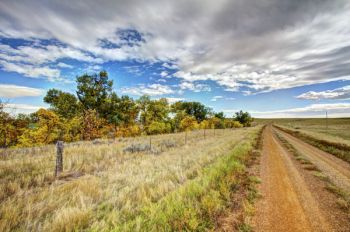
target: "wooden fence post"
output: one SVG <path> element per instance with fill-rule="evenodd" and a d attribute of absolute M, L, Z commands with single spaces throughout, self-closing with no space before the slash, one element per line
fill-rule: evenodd
<path fill-rule="evenodd" d="M 204 137 L 205 140 L 206 136 L 206 129 L 204 127 L 204 133 L 203 131 Z"/>
<path fill-rule="evenodd" d="M 152 139 L 151 138 L 152 136 L 150 134 L 149 138 L 150 137 L 149 143 L 150 147 L 150 150 L 152 150 Z"/>
<path fill-rule="evenodd" d="M 186 129 L 185 136 L 185 144 L 187 144 L 187 131 Z"/>
<path fill-rule="evenodd" d="M 63 173 L 63 147 L 64 149 L 63 141 L 57 141 L 56 148 L 56 161 L 55 174 L 56 178 L 62 171 Z"/>

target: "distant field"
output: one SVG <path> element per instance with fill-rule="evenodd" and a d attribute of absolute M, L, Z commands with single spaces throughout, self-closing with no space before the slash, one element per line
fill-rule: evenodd
<path fill-rule="evenodd" d="M 64 174 L 56 181 L 53 176 L 55 150 L 54 146 L 13 150 L 3 150 L 0 159 L 0 231 L 77 231 L 81 230 L 106 231 L 157 231 L 157 226 L 167 230 L 197 230 L 214 227 L 215 218 L 225 207 L 225 202 L 231 198 L 231 190 L 238 181 L 234 175 L 244 171 L 243 161 L 253 146 L 260 127 L 256 127 L 231 130 L 212 130 L 192 132 L 187 134 L 183 133 L 144 137 L 105 141 L 83 142 L 67 145 L 64 150 Z M 130 152 L 130 147 L 143 149 L 151 143 L 151 151 Z"/>
<path fill-rule="evenodd" d="M 350 118 L 329 118 L 327 123 L 326 118 L 309 118 L 305 119 L 297 118 L 295 119 L 256 119 L 256 122 L 261 123 L 265 123 L 269 122 L 302 132 L 316 138 L 338 143 L 342 143 L 350 145 Z"/>

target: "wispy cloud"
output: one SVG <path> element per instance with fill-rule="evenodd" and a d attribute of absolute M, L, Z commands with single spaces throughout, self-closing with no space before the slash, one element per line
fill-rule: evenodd
<path fill-rule="evenodd" d="M 75 66 L 71 65 L 61 62 L 60 61 L 57 65 L 58 67 L 63 68 L 69 68 L 70 69 L 74 67 Z"/>
<path fill-rule="evenodd" d="M 60 70 L 46 66 L 36 66 L 32 65 L 24 64 L 13 63 L 1 60 L 0 61 L 0 66 L 1 64 L 3 70 L 10 72 L 16 72 L 28 77 L 36 78 L 40 78 L 40 77 L 49 79 L 50 80 L 54 80 L 60 78 Z"/>
<path fill-rule="evenodd" d="M 211 87 L 209 85 L 205 84 L 196 83 L 192 82 L 182 82 L 179 84 L 179 88 L 182 90 L 190 90 L 194 92 L 209 92 L 211 91 Z"/>
<path fill-rule="evenodd" d="M 331 103 L 329 104 L 314 104 L 303 107 L 294 108 L 278 110 L 268 111 L 250 111 L 254 117 L 273 118 L 282 118 L 287 117 L 291 118 L 296 117 L 296 118 L 301 117 L 325 117 L 327 111 L 329 117 L 346 117 L 350 115 L 350 103 Z M 227 110 L 226 109 L 225 113 L 232 113 L 235 111 Z"/>
<path fill-rule="evenodd" d="M 223 96 L 216 96 L 212 97 L 213 98 L 209 101 L 214 101 L 214 102 L 220 99 L 223 99 Z"/>
<path fill-rule="evenodd" d="M 27 87 L 25 86 L 12 85 L 4 84 L 0 84 L 0 97 L 8 98 L 25 97 L 31 97 L 40 96 L 44 94 L 44 90 L 43 89 Z"/>
<path fill-rule="evenodd" d="M 350 99 L 350 85 L 348 86 L 344 86 L 344 87 L 331 90 L 321 91 L 318 92 L 312 91 L 307 92 L 300 95 L 295 98 L 312 100 L 331 99 L 341 100 L 346 99 Z"/>
<path fill-rule="evenodd" d="M 154 96 L 170 94 L 172 94 L 176 92 L 168 86 L 166 85 L 157 84 L 153 84 L 145 85 L 141 84 L 141 85 L 134 87 L 126 87 L 121 89 L 121 92 L 125 94 L 129 94 L 139 96 L 145 95 Z"/>
<path fill-rule="evenodd" d="M 22 113 L 26 113 L 26 114 L 35 112 L 41 108 L 46 108 L 45 106 L 41 106 L 26 104 L 20 104 L 8 103 L 10 104 L 6 104 L 4 109 L 8 112 L 14 114 Z"/>
<path fill-rule="evenodd" d="M 167 99 L 170 104 L 172 104 L 176 102 L 183 101 L 186 99 L 184 98 L 170 97 L 165 98 Z"/>

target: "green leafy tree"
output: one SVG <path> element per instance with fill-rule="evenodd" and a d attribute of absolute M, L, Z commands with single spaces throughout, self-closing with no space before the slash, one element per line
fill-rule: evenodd
<path fill-rule="evenodd" d="M 182 110 L 188 115 L 192 116 L 196 118 L 197 122 L 200 122 L 207 118 L 208 116 L 211 112 L 210 108 L 207 107 L 199 102 L 175 102 L 172 107 L 175 111 Z"/>
<path fill-rule="evenodd" d="M 79 106 L 77 98 L 72 94 L 68 93 L 55 89 L 50 89 L 44 98 L 44 102 L 49 103 L 53 111 L 60 115 L 61 117 L 68 118 L 72 118 L 78 114 L 79 110 Z"/>
<path fill-rule="evenodd" d="M 150 125 L 154 122 L 164 122 L 168 123 L 169 121 L 169 114 L 170 110 L 169 105 L 166 99 L 164 98 L 157 100 L 152 100 L 147 96 L 143 96 L 136 102 L 138 102 L 138 106 L 140 110 L 140 121 L 143 126 L 144 130 L 148 133 L 150 133 L 149 129 Z"/>
<path fill-rule="evenodd" d="M 248 112 L 243 112 L 242 110 L 240 111 L 235 113 L 236 117 L 235 115 L 235 120 L 239 121 L 243 126 L 248 127 L 246 126 L 251 126 L 251 124 L 253 120 L 253 119 Z"/>
<path fill-rule="evenodd" d="M 178 112 L 177 110 L 175 114 L 174 112 L 174 116 L 171 120 L 172 127 L 172 131 L 177 132 L 180 128 L 180 124 L 183 119 L 187 116 L 189 116 L 185 113 L 186 112 L 182 110 L 178 110 Z"/>
<path fill-rule="evenodd" d="M 219 112 L 214 114 L 215 117 L 220 119 L 223 120 L 225 119 L 224 113 L 223 112 Z"/>
<path fill-rule="evenodd" d="M 98 74 L 89 75 L 87 74 L 77 77 L 76 81 L 77 83 L 77 94 L 78 98 L 82 105 L 85 110 L 96 110 L 102 117 L 106 118 L 110 112 L 110 106 L 109 101 L 112 91 L 113 81 L 108 79 L 108 75 L 106 71 L 102 71 Z"/>

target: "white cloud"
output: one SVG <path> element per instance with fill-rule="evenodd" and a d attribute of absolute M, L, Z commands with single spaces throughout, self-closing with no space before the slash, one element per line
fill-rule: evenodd
<path fill-rule="evenodd" d="M 10 63 L 6 61 L 0 60 L 0 66 L 1 64 L 3 70 L 10 72 L 16 72 L 24 75 L 24 76 L 36 78 L 43 77 L 47 78 L 50 80 L 54 80 L 59 78 L 60 76 L 60 70 L 51 68 L 47 66 L 39 66 L 39 67 L 31 65 L 23 64 Z"/>
<path fill-rule="evenodd" d="M 178 69 L 178 66 L 174 64 L 163 63 L 162 66 L 169 69 Z"/>
<path fill-rule="evenodd" d="M 23 97 L 29 97 L 40 96 L 44 94 L 44 90 L 42 89 L 34 88 L 23 86 L 14 85 L 0 84 L 0 97 L 8 98 Z"/>
<path fill-rule="evenodd" d="M 179 84 L 179 88 L 182 90 L 190 90 L 194 92 L 209 92 L 211 91 L 211 87 L 209 85 L 203 84 L 199 84 L 191 82 L 182 82 Z"/>
<path fill-rule="evenodd" d="M 310 91 L 297 96 L 297 98 L 302 99 L 314 100 L 327 99 L 349 99 L 350 97 L 350 84 L 349 86 L 345 86 L 341 88 L 338 88 L 333 90 L 319 91 L 321 92 Z"/>
<path fill-rule="evenodd" d="M 63 68 L 69 68 L 70 69 L 74 67 L 74 66 L 61 62 L 60 61 L 57 65 L 58 67 Z"/>
<path fill-rule="evenodd" d="M 149 85 L 140 85 L 136 87 L 126 87 L 121 89 L 121 92 L 124 94 L 129 94 L 139 96 L 145 95 L 154 96 L 170 94 L 172 94 L 176 92 L 168 86 L 159 84 L 151 84 Z"/>
<path fill-rule="evenodd" d="M 163 70 L 160 74 L 161 77 L 167 77 L 168 76 L 168 72 L 164 71 Z"/>
<path fill-rule="evenodd" d="M 20 104 L 8 103 L 10 104 L 6 104 L 4 110 L 7 112 L 14 114 L 23 113 L 27 114 L 35 112 L 41 108 L 46 108 L 45 106 L 41 106 L 26 104 Z"/>
<path fill-rule="evenodd" d="M 215 96 L 209 101 L 214 101 L 214 102 L 220 99 L 223 99 L 223 96 Z"/>
<path fill-rule="evenodd" d="M 176 102 L 183 101 L 186 99 L 184 98 L 170 97 L 165 98 L 167 99 L 170 104 L 172 104 Z"/>
<path fill-rule="evenodd" d="M 311 117 L 321 117 L 321 118 L 326 116 L 326 110 L 329 117 L 350 117 L 350 103 L 333 103 L 331 104 L 313 104 L 308 106 L 296 108 L 268 111 L 249 111 L 254 117 L 271 118 L 283 118 L 287 117 L 291 118 L 306 117 L 304 118 Z M 227 109 L 225 112 L 230 113 L 234 113 Z"/>
<path fill-rule="evenodd" d="M 103 60 L 100 58 L 95 58 L 86 54 L 86 53 L 78 49 L 71 47 L 67 47 L 56 45 L 45 45 L 33 46 L 33 44 L 20 46 L 18 48 L 14 48 L 7 45 L 0 45 L 0 58 L 9 62 L 21 62 L 39 65 L 47 63 L 56 61 L 63 58 L 68 58 L 86 62 L 102 63 Z"/>

